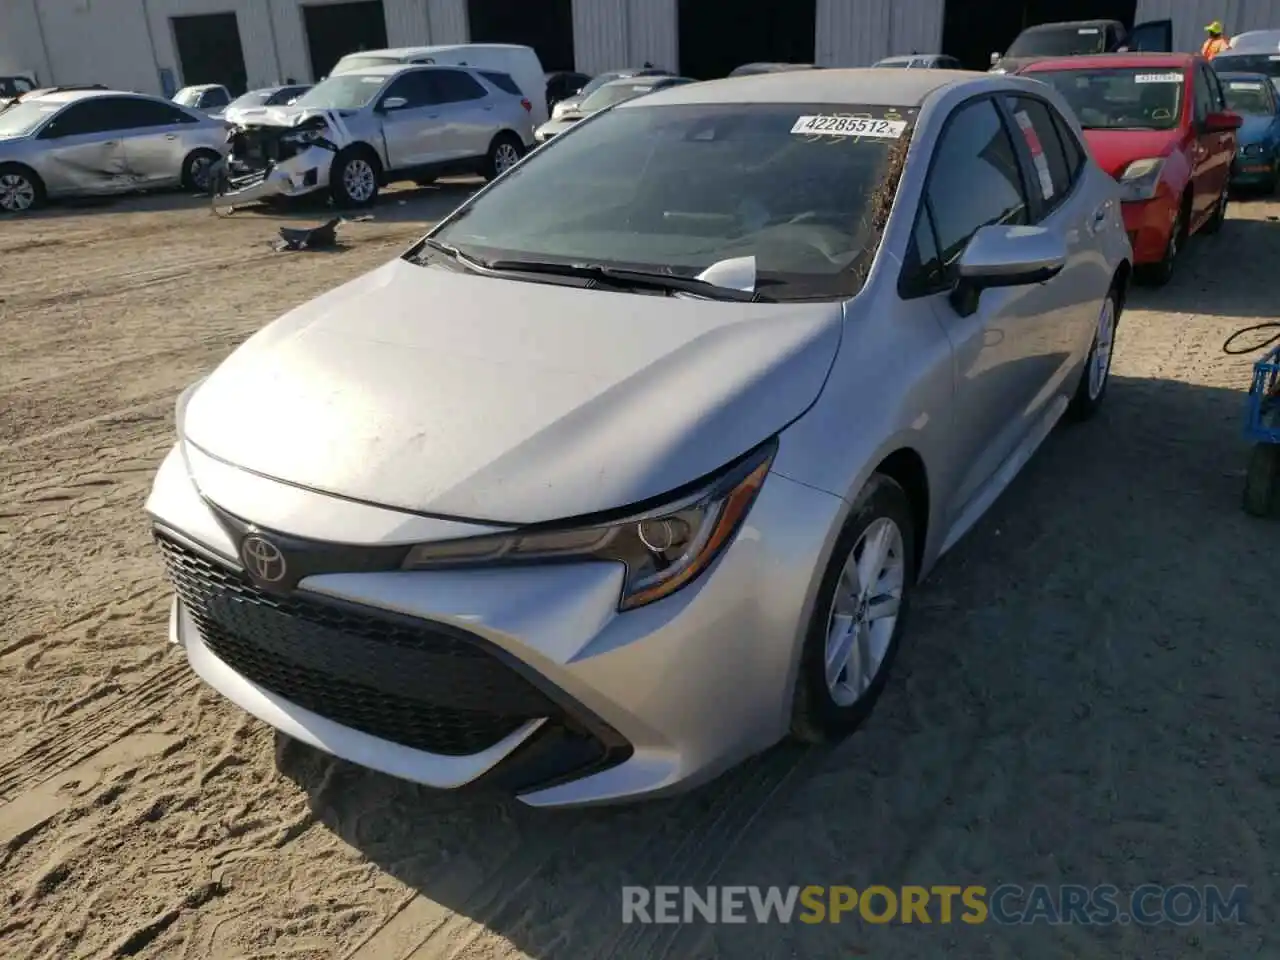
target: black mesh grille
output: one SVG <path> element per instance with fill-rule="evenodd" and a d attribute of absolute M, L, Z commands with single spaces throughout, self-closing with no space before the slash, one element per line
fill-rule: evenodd
<path fill-rule="evenodd" d="M 211 651 L 246 679 L 302 707 L 340 723 L 390 741 L 443 755 L 468 756 L 491 746 L 532 718 L 562 716 L 559 707 L 523 676 L 458 630 L 381 613 L 377 610 L 295 595 L 279 597 L 261 591 L 243 575 L 157 532 L 170 580 Z"/>

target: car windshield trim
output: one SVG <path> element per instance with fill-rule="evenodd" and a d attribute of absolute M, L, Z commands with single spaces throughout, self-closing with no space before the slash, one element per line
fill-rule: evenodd
<path fill-rule="evenodd" d="M 1027 76 L 1051 85 L 1067 100 L 1084 130 L 1171 130 L 1177 127 L 1183 111 L 1186 84 L 1184 67 L 1109 66 L 1105 67 L 1070 67 L 1031 71 Z"/>
<path fill-rule="evenodd" d="M 879 247 L 885 184 L 894 192 L 917 110 L 853 104 L 769 103 L 630 104 L 581 120 L 572 137 L 549 141 L 512 172 L 468 202 L 428 236 L 476 263 L 517 271 L 650 283 L 708 292 L 691 286 L 709 267 L 728 260 L 755 257 L 757 282 L 776 300 L 844 300 L 857 294 Z"/>

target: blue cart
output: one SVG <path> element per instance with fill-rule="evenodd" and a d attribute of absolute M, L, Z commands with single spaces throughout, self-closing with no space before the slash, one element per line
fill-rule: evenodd
<path fill-rule="evenodd" d="M 1245 433 L 1247 439 L 1255 444 L 1247 471 L 1243 502 L 1245 511 L 1253 516 L 1280 519 L 1280 347 L 1275 347 L 1255 364 L 1252 382 L 1248 396 Z"/>

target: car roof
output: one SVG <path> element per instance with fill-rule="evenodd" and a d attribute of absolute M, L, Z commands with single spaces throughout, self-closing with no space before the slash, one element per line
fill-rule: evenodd
<path fill-rule="evenodd" d="M 449 64 L 426 64 L 402 62 L 378 65 L 362 68 L 337 75 L 338 79 L 354 76 L 368 76 L 391 77 L 411 71 L 448 70 L 478 70 L 483 69 L 473 66 Z"/>
<path fill-rule="evenodd" d="M 1174 68 L 1185 69 L 1198 58 L 1194 53 L 1140 52 L 1136 53 L 1119 53 L 1041 58 L 1026 66 L 1021 72 L 1025 74 L 1048 70 L 1127 68 Z"/>
<path fill-rule="evenodd" d="M 1264 29 L 1241 33 L 1231 40 L 1231 45 L 1228 51 L 1224 51 L 1223 55 L 1231 53 L 1260 52 L 1280 52 L 1280 29 Z"/>
<path fill-rule="evenodd" d="M 1100 27 L 1118 25 L 1123 27 L 1122 22 L 1116 19 L 1098 19 L 1077 20 L 1069 21 L 1058 21 L 1040 24 L 1024 28 L 1023 33 L 1050 32 L 1055 30 Z"/>
<path fill-rule="evenodd" d="M 477 48 L 494 49 L 515 51 L 532 49 L 525 45 L 496 43 L 469 43 L 465 44 L 447 44 L 424 46 L 417 46 L 358 51 L 345 55 L 342 59 L 370 56 L 403 58 L 461 49 Z"/>
<path fill-rule="evenodd" d="M 220 84 L 209 83 L 207 84 L 199 84 L 189 85 L 180 89 L 178 92 L 189 90 L 194 91 L 203 91 L 213 89 L 219 89 L 224 86 Z"/>
<path fill-rule="evenodd" d="M 642 105 L 668 104 L 761 103 L 854 103 L 917 108 L 935 90 L 952 84 L 989 85 L 996 76 L 982 73 L 948 70 L 890 71 L 872 68 L 791 71 L 748 75 L 666 87 L 646 96 Z"/>
<path fill-rule="evenodd" d="M 35 96 L 24 97 L 24 102 L 65 103 L 105 96 L 120 96 L 137 97 L 150 100 L 160 99 L 149 95 L 141 94 L 134 91 L 106 89 L 93 89 L 89 90 L 71 90 L 53 91 Z"/>

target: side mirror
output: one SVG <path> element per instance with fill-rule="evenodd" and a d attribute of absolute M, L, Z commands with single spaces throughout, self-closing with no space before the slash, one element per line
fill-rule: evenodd
<path fill-rule="evenodd" d="M 381 102 L 379 109 L 388 112 L 404 108 L 407 104 L 407 99 L 403 97 L 388 97 Z"/>
<path fill-rule="evenodd" d="M 994 66 L 999 63 L 1002 55 L 998 52 L 992 52 L 990 55 L 990 65 Z"/>
<path fill-rule="evenodd" d="M 1067 255 L 1066 244 L 1058 235 L 1040 227 L 991 225 L 979 229 L 970 240 L 958 263 L 959 280 L 951 296 L 953 308 L 964 317 L 976 311 L 979 298 L 983 290 L 991 288 L 1032 285 L 1044 282 L 1058 275 L 1065 266 Z"/>
<path fill-rule="evenodd" d="M 1207 132 L 1225 132 L 1238 130 L 1242 126 L 1243 120 L 1239 114 L 1231 111 L 1209 112 L 1203 123 L 1203 129 Z"/>

